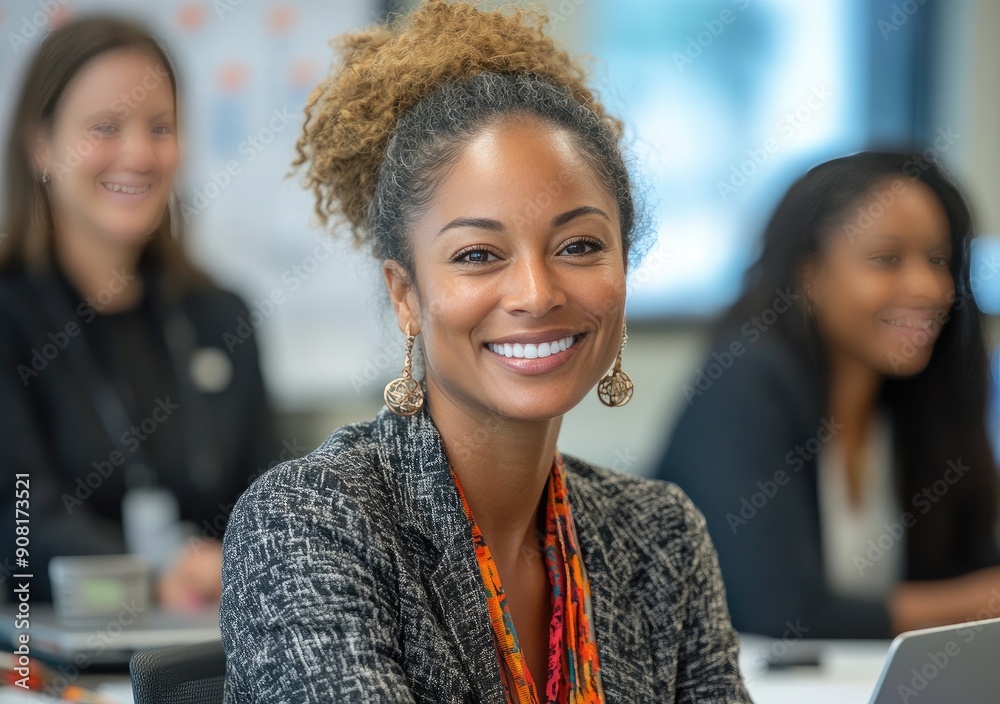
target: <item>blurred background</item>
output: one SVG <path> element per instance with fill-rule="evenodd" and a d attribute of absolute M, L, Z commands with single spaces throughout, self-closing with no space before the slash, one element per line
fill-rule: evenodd
<path fill-rule="evenodd" d="M 1000 315 L 1000 174 L 1000 43 L 1000 4 L 992 0 L 550 0 L 520 4 L 548 11 L 554 35 L 577 54 L 589 55 L 593 87 L 627 125 L 626 141 L 657 238 L 641 265 L 630 271 L 629 334 L 624 366 L 637 385 L 633 402 L 621 409 L 607 409 L 590 397 L 565 419 L 560 449 L 600 464 L 641 474 L 650 472 L 685 401 L 683 388 L 701 365 L 712 321 L 738 293 L 768 214 L 791 181 L 815 163 L 866 148 L 917 145 L 952 171 L 971 199 L 981 235 L 972 264 L 975 295 L 986 312 Z M 402 367 L 402 337 L 391 320 L 380 274 L 367 255 L 318 229 L 311 200 L 290 171 L 305 100 L 331 62 L 330 37 L 405 11 L 417 3 L 380 0 L 161 0 L 144 4 L 122 0 L 5 0 L 0 6 L 0 106 L 11 106 L 27 61 L 48 30 L 74 16 L 108 10 L 142 21 L 164 40 L 179 70 L 183 163 L 177 189 L 190 254 L 219 284 L 242 294 L 251 311 L 250 320 L 232 320 L 231 334 L 252 329 L 261 348 L 265 379 L 280 413 L 280 431 L 289 455 L 304 455 L 342 423 L 371 418 L 381 405 L 382 388 Z M 0 132 L 10 128 L 10 108 L 0 108 Z"/>

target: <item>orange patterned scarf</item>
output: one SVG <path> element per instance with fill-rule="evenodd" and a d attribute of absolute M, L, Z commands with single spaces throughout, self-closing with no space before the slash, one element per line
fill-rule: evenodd
<path fill-rule="evenodd" d="M 601 683 L 597 646 L 593 627 L 589 580 L 582 560 L 565 486 L 565 472 L 561 456 L 557 454 L 548 481 L 545 521 L 544 558 L 551 588 L 552 617 L 550 622 L 548 668 L 544 703 L 549 704 L 603 704 L 605 700 Z M 465 512 L 472 525 L 472 538 L 487 597 L 488 608 L 508 704 L 541 704 L 536 685 L 524 661 L 495 562 L 469 507 L 458 479 L 453 473 Z"/>

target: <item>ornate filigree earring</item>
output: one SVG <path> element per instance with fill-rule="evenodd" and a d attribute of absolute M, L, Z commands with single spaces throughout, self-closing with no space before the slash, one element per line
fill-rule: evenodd
<path fill-rule="evenodd" d="M 50 180 L 48 172 L 46 167 L 43 171 L 41 175 L 41 180 L 43 184 L 47 184 Z"/>
<path fill-rule="evenodd" d="M 625 405 L 631 399 L 634 389 L 634 385 L 631 379 L 621 368 L 623 353 L 627 343 L 627 327 L 623 326 L 623 333 L 621 346 L 612 370 L 600 380 L 597 389 L 598 395 L 602 403 L 609 407 L 619 407 Z"/>
<path fill-rule="evenodd" d="M 424 393 L 421 383 L 412 377 L 412 350 L 415 338 L 410 331 L 410 326 L 408 322 L 405 330 L 406 338 L 406 349 L 404 365 L 401 377 L 394 380 L 387 384 L 383 394 L 386 405 L 392 413 L 402 416 L 411 416 L 417 413 L 424 405 Z"/>

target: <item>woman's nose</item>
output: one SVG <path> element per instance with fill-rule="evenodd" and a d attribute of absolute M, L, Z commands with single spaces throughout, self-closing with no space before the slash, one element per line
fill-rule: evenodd
<path fill-rule="evenodd" d="M 511 267 L 504 304 L 505 309 L 511 313 L 526 313 L 537 318 L 566 303 L 566 295 L 559 277 L 548 262 L 539 258 L 522 260 Z"/>
<path fill-rule="evenodd" d="M 124 167 L 137 171 L 149 171 L 156 163 L 156 154 L 151 136 L 142 132 L 135 130 L 126 133 L 123 143 L 122 158 Z"/>
<path fill-rule="evenodd" d="M 931 301 L 942 299 L 953 286 L 953 281 L 949 272 L 925 260 L 912 258 L 904 270 L 904 285 L 907 295 L 914 299 L 925 299 Z"/>

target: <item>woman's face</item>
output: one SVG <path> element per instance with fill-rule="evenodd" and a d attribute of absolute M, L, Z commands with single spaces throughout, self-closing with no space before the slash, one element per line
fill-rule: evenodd
<path fill-rule="evenodd" d="M 65 89 L 50 129 L 40 136 L 35 156 L 39 169 L 48 169 L 48 187 L 56 227 L 61 236 L 84 238 L 97 247 L 142 245 L 163 219 L 180 158 L 172 84 L 164 65 L 150 55 L 122 50 L 98 56 L 83 67 Z"/>
<path fill-rule="evenodd" d="M 883 182 L 857 209 L 852 208 L 852 218 L 832 234 L 818 262 L 806 276 L 806 290 L 821 332 L 835 358 L 854 360 L 881 374 L 905 376 L 920 373 L 927 365 L 954 298 L 955 288 L 949 265 L 952 253 L 949 224 L 943 206 L 930 188 L 919 181 L 900 179 Z"/>
<path fill-rule="evenodd" d="M 444 399 L 466 410 L 486 410 L 517 419 L 532 420 L 556 418 L 575 406 L 610 368 L 622 340 L 625 293 L 625 262 L 617 203 L 564 132 L 530 119 L 500 123 L 474 138 L 438 186 L 436 195 L 410 232 L 416 281 L 408 282 L 395 263 L 387 262 L 386 274 L 402 330 L 408 321 L 422 335 L 428 393 L 432 405 Z"/>

